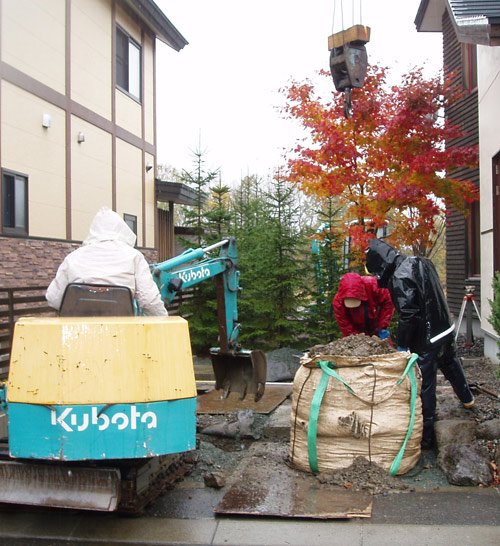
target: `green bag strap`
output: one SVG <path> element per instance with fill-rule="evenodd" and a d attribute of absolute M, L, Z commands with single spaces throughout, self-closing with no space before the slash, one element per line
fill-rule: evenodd
<path fill-rule="evenodd" d="M 418 358 L 418 354 L 413 353 L 408 360 L 407 366 L 401 377 L 398 381 L 398 385 L 403 381 L 405 376 L 408 375 L 410 382 L 410 416 L 407 431 L 402 445 L 391 466 L 389 471 L 391 476 L 396 476 L 400 466 L 406 447 L 408 441 L 412 434 L 414 426 L 417 394 L 417 385 L 415 369 L 415 364 Z"/>
<path fill-rule="evenodd" d="M 333 377 L 339 381 L 351 394 L 355 394 L 353 390 L 350 386 L 334 369 L 335 363 L 331 361 L 318 361 L 317 364 L 323 371 L 320 381 L 312 399 L 311 404 L 308 429 L 308 456 L 310 469 L 314 473 L 319 472 L 317 457 L 317 429 L 319 413 L 324 395 L 329 381 L 329 377 Z M 418 358 L 418 354 L 413 354 L 409 359 L 406 368 L 397 382 L 398 386 L 410 372 L 410 385 L 411 389 L 410 398 L 410 421 L 406 436 L 402 446 L 391 466 L 391 476 L 396 474 L 398 470 L 409 438 L 413 430 L 415 415 L 417 385 L 414 369 L 415 362 Z"/>
<path fill-rule="evenodd" d="M 325 392 L 329 381 L 329 375 L 323 371 L 320 381 L 312 399 L 311 404 L 308 429 L 308 453 L 309 465 L 312 472 L 315 473 L 319 472 L 317 457 L 317 428 L 319 413 L 323 398 Z M 330 362 L 323 361 L 318 364 L 323 364 L 328 365 Z"/>

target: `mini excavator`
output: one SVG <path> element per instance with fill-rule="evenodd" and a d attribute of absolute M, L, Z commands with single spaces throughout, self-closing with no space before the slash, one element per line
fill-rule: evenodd
<path fill-rule="evenodd" d="M 159 494 L 188 472 L 194 463 L 193 453 L 196 447 L 196 385 L 187 320 L 176 316 L 160 317 L 142 316 L 138 313 L 130 291 L 126 287 L 72 284 L 67 287 L 58 317 L 22 317 L 14 327 L 8 380 L 0 386 L 0 404 L 8 419 L 8 437 L 0 441 L 0 503 L 57 507 L 61 508 L 138 513 Z M 252 393 L 257 401 L 263 396 L 266 379 L 266 360 L 263 352 L 242 350 L 238 343 L 239 326 L 236 302 L 239 284 L 235 238 L 228 238 L 207 248 L 191 250 L 169 260 L 151 266 L 152 274 L 167 305 L 183 289 L 211 278 L 216 279 L 217 289 L 220 347 L 211 349 L 216 385 L 226 396 L 234 390 L 242 397 Z M 205 255 L 218 248 L 220 256 L 212 258 Z"/>

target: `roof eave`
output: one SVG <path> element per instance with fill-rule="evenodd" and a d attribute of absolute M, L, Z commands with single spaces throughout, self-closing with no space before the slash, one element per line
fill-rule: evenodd
<path fill-rule="evenodd" d="M 162 202 L 172 202 L 176 204 L 187 205 L 195 205 L 198 203 L 199 199 L 197 192 L 188 186 L 182 183 L 165 181 L 156 178 L 155 183 L 155 188 L 156 200 Z"/>
<path fill-rule="evenodd" d="M 166 16 L 153 0 L 119 0 L 125 5 L 154 33 L 157 38 L 172 48 L 176 51 L 180 51 L 188 42 Z"/>

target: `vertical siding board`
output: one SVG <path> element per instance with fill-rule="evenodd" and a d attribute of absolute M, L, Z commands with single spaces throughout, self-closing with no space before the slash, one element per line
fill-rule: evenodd
<path fill-rule="evenodd" d="M 476 284 L 476 297 L 480 299 L 479 288 L 479 280 L 472 282 L 468 278 L 469 265 L 468 260 L 468 251 L 467 222 L 465 216 L 451 208 L 448 212 L 448 218 L 446 236 L 446 285 L 448 302 L 452 313 L 458 315 L 463 300 L 465 284 Z M 478 99 L 477 90 L 474 90 L 448 109 L 445 114 L 451 122 L 460 126 L 466 133 L 462 138 L 447 142 L 446 146 L 464 146 L 478 144 L 479 137 L 478 114 Z M 458 41 L 448 14 L 445 9 L 442 22 L 443 34 L 443 55 L 444 71 L 446 75 L 454 72 L 456 81 L 462 82 L 462 58 L 461 45 Z M 458 180 L 472 180 L 479 186 L 479 169 L 460 168 L 448 173 Z"/>

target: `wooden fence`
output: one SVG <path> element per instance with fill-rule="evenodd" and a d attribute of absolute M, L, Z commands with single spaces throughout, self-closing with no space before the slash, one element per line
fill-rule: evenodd
<path fill-rule="evenodd" d="M 29 287 L 0 288 L 0 379 L 5 378 L 8 372 L 9 363 L 12 339 L 15 323 L 21 316 L 56 316 L 56 312 L 48 306 L 45 295 L 48 286 L 35 286 Z M 167 308 L 169 315 L 178 315 L 180 306 L 192 297 L 193 290 L 189 289 L 181 293 L 169 304 Z"/>

